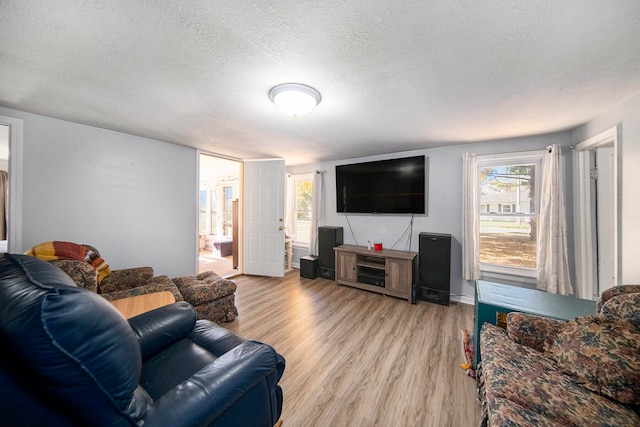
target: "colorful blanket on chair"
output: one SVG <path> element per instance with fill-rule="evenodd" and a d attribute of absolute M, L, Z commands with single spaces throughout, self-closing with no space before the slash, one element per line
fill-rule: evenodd
<path fill-rule="evenodd" d="M 71 260 L 87 262 L 97 271 L 97 280 L 99 284 L 106 276 L 110 274 L 110 269 L 108 264 L 102 259 L 97 251 L 89 250 L 86 246 L 70 242 L 54 241 L 40 243 L 29 250 L 24 254 L 31 256 L 47 261 L 58 260 Z"/>

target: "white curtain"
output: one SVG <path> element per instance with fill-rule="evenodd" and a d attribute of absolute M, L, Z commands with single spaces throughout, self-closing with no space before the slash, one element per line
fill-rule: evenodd
<path fill-rule="evenodd" d="M 552 293 L 556 293 L 564 295 L 573 294 L 568 265 L 567 238 L 567 232 L 565 212 L 564 184 L 562 167 L 561 148 L 557 143 L 548 148 L 544 159 L 542 180 L 540 214 L 538 225 L 537 274 L 537 288 Z"/>
<path fill-rule="evenodd" d="M 287 174 L 286 179 L 285 207 L 285 216 L 284 221 L 285 233 L 286 237 L 294 237 L 294 226 L 296 205 L 295 194 L 295 183 L 293 179 L 291 174 Z"/>
<path fill-rule="evenodd" d="M 312 208 L 311 219 L 310 242 L 309 251 L 310 249 L 310 255 L 318 255 L 318 226 L 322 225 L 322 220 L 321 216 L 322 212 L 323 176 L 322 172 L 316 170 L 314 177 L 312 193 Z"/>
<path fill-rule="evenodd" d="M 463 194 L 462 213 L 463 217 L 462 238 L 462 271 L 464 280 L 475 280 L 480 278 L 479 251 L 479 213 L 478 209 L 479 203 L 479 173 L 477 163 L 477 153 L 463 153 Z"/>

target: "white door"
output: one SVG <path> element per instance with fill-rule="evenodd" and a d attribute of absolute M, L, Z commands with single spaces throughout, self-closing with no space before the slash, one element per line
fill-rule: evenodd
<path fill-rule="evenodd" d="M 615 286 L 614 233 L 614 194 L 613 190 L 614 162 L 614 150 L 613 146 L 597 148 L 596 153 L 597 177 L 596 185 L 597 215 L 596 225 L 597 229 L 598 284 L 598 294 L 601 295 L 603 291 Z"/>
<path fill-rule="evenodd" d="M 285 161 L 281 159 L 273 160 L 245 161 L 244 165 L 243 210 L 243 273 L 247 274 L 276 277 L 284 277 L 284 202 L 285 180 Z"/>

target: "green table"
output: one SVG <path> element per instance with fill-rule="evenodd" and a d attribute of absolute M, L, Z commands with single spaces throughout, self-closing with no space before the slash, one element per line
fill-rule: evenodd
<path fill-rule="evenodd" d="M 506 313 L 516 311 L 562 320 L 570 320 L 581 316 L 592 315 L 596 314 L 596 301 L 583 299 L 570 296 L 553 294 L 537 290 L 479 280 L 476 282 L 474 338 L 476 345 L 475 353 L 477 365 L 481 360 L 480 349 L 480 329 L 485 322 L 496 325 L 498 313 Z"/>

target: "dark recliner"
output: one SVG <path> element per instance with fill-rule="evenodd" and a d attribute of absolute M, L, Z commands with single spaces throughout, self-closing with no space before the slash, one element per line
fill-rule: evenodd
<path fill-rule="evenodd" d="M 180 302 L 125 320 L 109 302 L 95 293 L 76 286 L 68 275 L 49 263 L 29 256 L 6 254 L 0 258 L 0 418 L 2 425 L 39 426 L 273 426 L 279 418 L 282 408 L 282 392 L 278 383 L 285 367 L 285 360 L 268 345 L 243 339 L 207 320 L 196 320 L 195 310 L 187 302 Z"/>

